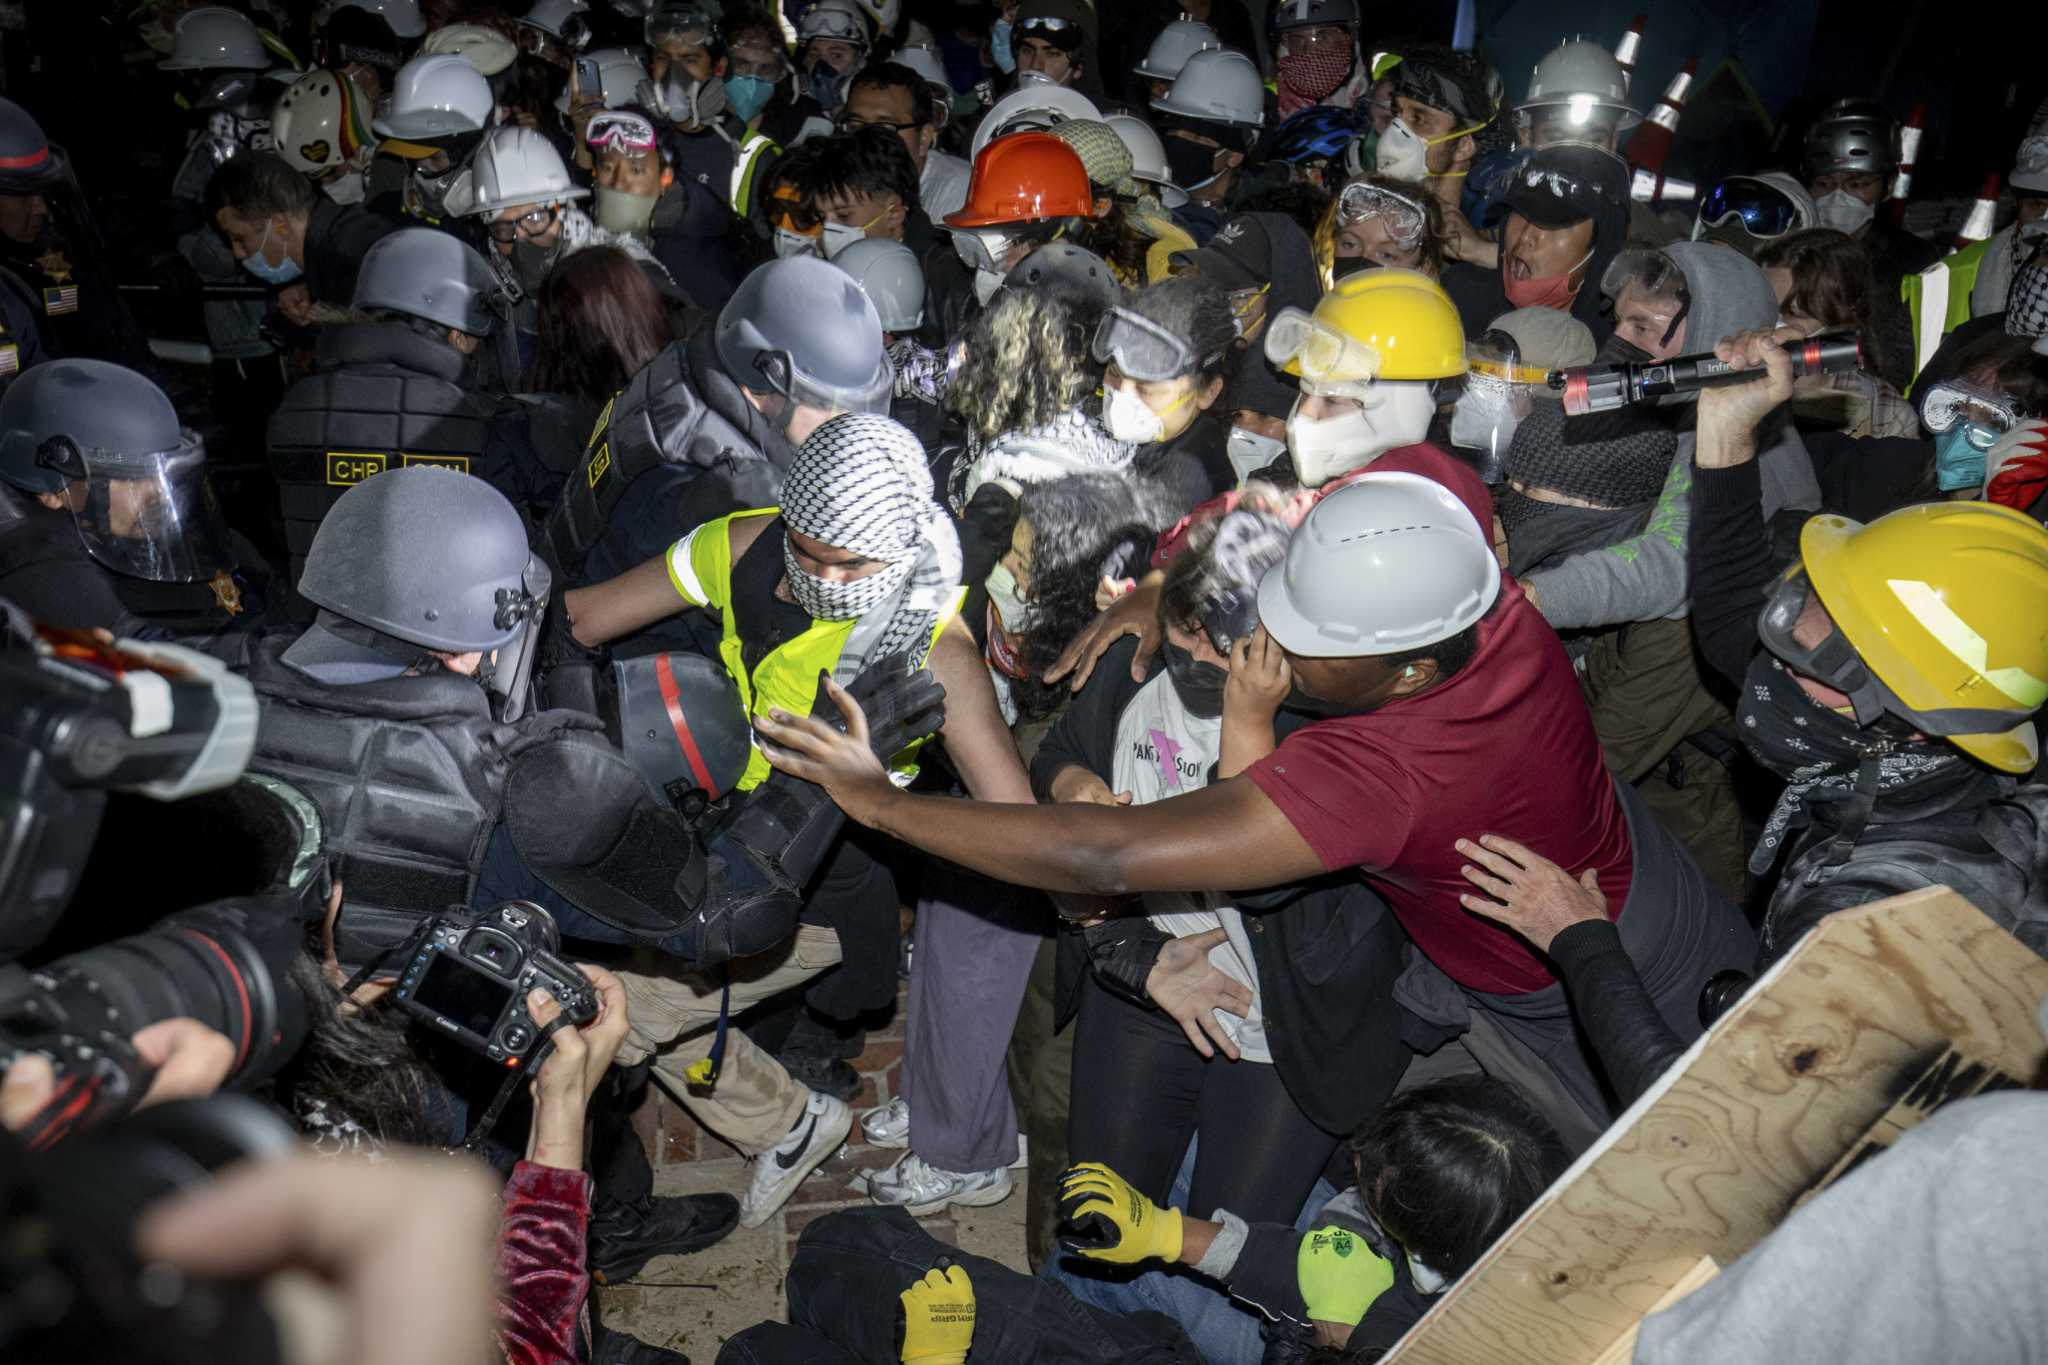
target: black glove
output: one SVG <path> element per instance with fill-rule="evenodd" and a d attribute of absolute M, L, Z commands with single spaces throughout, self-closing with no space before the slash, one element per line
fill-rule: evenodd
<path fill-rule="evenodd" d="M 1082 929 L 1087 955 L 1101 985 L 1110 992 L 1144 1008 L 1155 1008 L 1145 989 L 1147 979 L 1165 944 L 1173 938 L 1144 916 L 1136 915 L 1112 919 Z"/>
<path fill-rule="evenodd" d="M 871 750 L 885 766 L 893 756 L 916 741 L 936 732 L 943 725 L 945 688 L 926 667 L 910 672 L 908 654 L 899 652 L 870 663 L 845 689 L 860 704 L 869 725 Z M 828 696 L 822 676 L 811 714 L 844 733 L 846 726 L 837 704 Z"/>

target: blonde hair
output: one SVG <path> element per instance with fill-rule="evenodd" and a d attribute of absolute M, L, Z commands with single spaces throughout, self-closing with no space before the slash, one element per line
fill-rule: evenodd
<path fill-rule="evenodd" d="M 963 419 L 972 445 L 982 446 L 1007 433 L 1037 429 L 1075 407 L 1099 382 L 1099 372 L 1090 355 L 1087 330 L 1073 308 L 1052 295 L 1004 289 L 970 327 L 963 340 L 964 358 L 947 391 L 947 405 Z"/>

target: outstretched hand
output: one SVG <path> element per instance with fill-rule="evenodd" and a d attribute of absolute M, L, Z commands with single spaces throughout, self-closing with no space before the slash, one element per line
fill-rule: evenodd
<path fill-rule="evenodd" d="M 1147 667 L 1164 638 L 1158 622 L 1158 608 L 1163 574 L 1150 573 L 1128 592 L 1123 593 L 1082 630 L 1044 673 L 1044 681 L 1051 684 L 1071 675 L 1070 689 L 1077 691 L 1084 685 L 1103 654 L 1125 635 L 1136 635 L 1139 643 L 1131 664 L 1133 680 L 1142 681 Z"/>
<path fill-rule="evenodd" d="M 883 802 L 895 791 L 886 770 L 872 750 L 868 720 L 859 702 L 837 683 L 827 679 L 823 688 L 845 722 L 844 732 L 815 716 L 798 717 L 776 707 L 754 721 L 764 754 L 776 769 L 821 786 L 853 821 L 872 826 Z"/>
<path fill-rule="evenodd" d="M 1459 899 L 1466 908 L 1522 934 L 1538 951 L 1547 953 L 1556 936 L 1574 923 L 1607 918 L 1607 903 L 1594 870 L 1588 869 L 1576 880 L 1560 866 L 1512 840 L 1488 834 L 1476 842 L 1460 839 L 1454 847 L 1471 862 L 1460 868 L 1461 874 L 1484 894 L 1463 893 Z"/>
<path fill-rule="evenodd" d="M 1219 1009 L 1244 1019 L 1253 1003 L 1250 988 L 1213 966 L 1208 953 L 1227 939 L 1227 931 L 1220 927 L 1202 933 L 1176 938 L 1165 944 L 1146 978 L 1146 994 L 1180 1025 L 1199 1055 L 1210 1059 L 1218 1048 L 1231 1060 L 1239 1060 L 1240 1050 L 1214 1014 Z"/>

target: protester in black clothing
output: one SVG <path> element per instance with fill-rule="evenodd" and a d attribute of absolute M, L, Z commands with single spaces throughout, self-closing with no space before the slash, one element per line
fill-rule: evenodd
<path fill-rule="evenodd" d="M 241 267 L 261 281 L 281 288 L 280 307 L 294 322 L 311 322 L 313 304 L 345 309 L 354 295 L 357 272 L 369 247 L 397 225 L 361 207 L 336 205 L 285 161 L 272 153 L 253 153 L 233 158 L 216 172 L 207 189 L 208 216 L 227 241 Z"/>
<path fill-rule="evenodd" d="M 1189 509 L 1237 483 L 1226 453 L 1227 427 L 1224 410 L 1217 406 L 1241 353 L 1230 304 L 1224 292 L 1200 277 L 1174 277 L 1137 293 L 1105 315 L 1094 340 L 1094 357 L 1103 364 L 1104 424 L 1112 438 L 1137 445 L 1133 470 L 1162 481 Z"/>

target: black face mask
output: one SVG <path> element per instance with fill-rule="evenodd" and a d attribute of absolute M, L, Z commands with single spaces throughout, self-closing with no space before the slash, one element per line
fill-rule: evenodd
<path fill-rule="evenodd" d="M 1602 365 L 1627 363 L 1636 364 L 1650 363 L 1654 358 L 1650 353 L 1616 334 L 1611 334 L 1596 353 L 1595 363 Z"/>
<path fill-rule="evenodd" d="M 1344 279 L 1351 275 L 1372 269 L 1381 268 L 1380 263 L 1368 257 L 1336 257 L 1332 263 L 1332 271 L 1333 281 Z"/>
<path fill-rule="evenodd" d="M 1199 718 L 1213 719 L 1221 716 L 1228 673 L 1218 665 L 1196 660 L 1190 651 L 1167 640 L 1161 647 L 1171 686 L 1189 713 Z"/>
<path fill-rule="evenodd" d="M 1209 146 L 1182 138 L 1169 136 L 1161 139 L 1173 180 L 1184 189 L 1192 190 L 1206 184 L 1217 175 L 1217 160 L 1223 149 Z"/>

